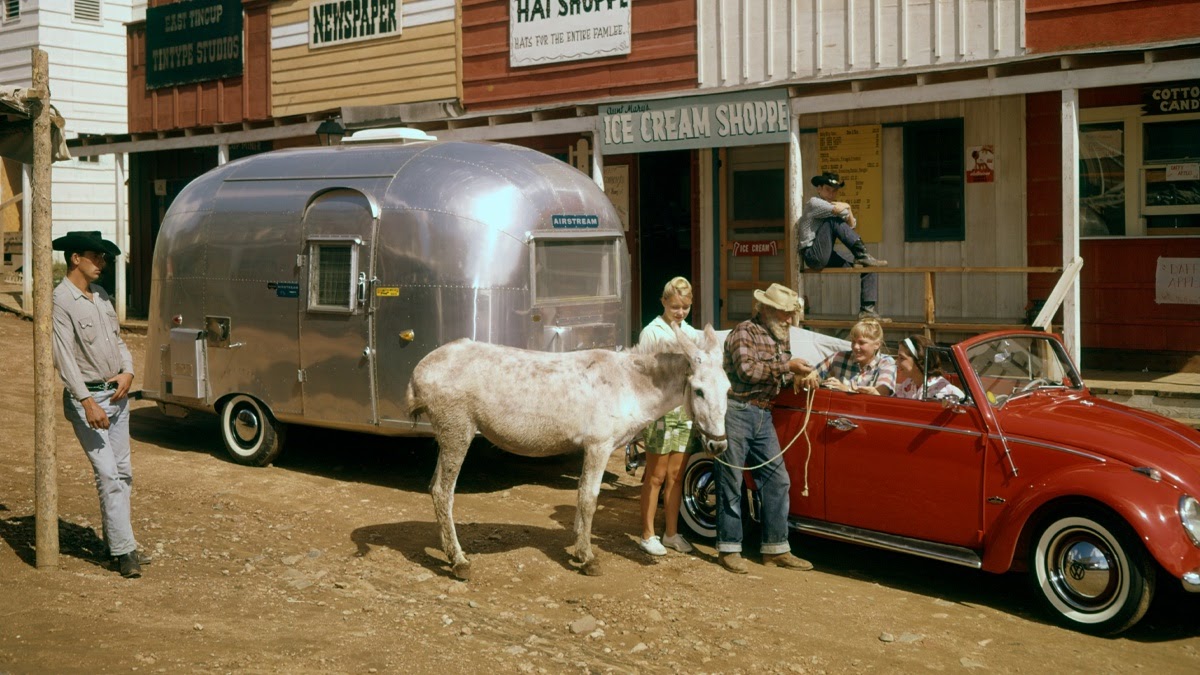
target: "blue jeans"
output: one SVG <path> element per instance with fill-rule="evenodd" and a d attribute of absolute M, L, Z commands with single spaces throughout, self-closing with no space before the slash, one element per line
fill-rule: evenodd
<path fill-rule="evenodd" d="M 753 476 L 761 498 L 762 540 L 760 552 L 769 555 L 790 552 L 788 523 L 790 479 L 779 453 L 780 445 L 773 425 L 770 411 L 730 398 L 725 419 L 729 447 L 719 458 L 725 462 L 739 466 L 757 465 L 771 457 L 776 457 L 769 464 L 754 471 Z M 744 480 L 742 470 L 734 470 L 717 461 L 717 550 L 722 553 L 741 552 L 743 532 L 741 501 Z"/>
<path fill-rule="evenodd" d="M 825 268 L 839 268 L 852 267 L 855 262 L 834 248 L 835 240 L 840 241 L 856 256 L 866 252 L 865 246 L 857 233 L 850 225 L 840 218 L 825 218 L 815 224 L 815 238 L 812 244 L 799 251 L 806 267 L 818 271 Z M 878 275 L 874 273 L 865 273 L 860 275 L 860 307 L 873 307 L 878 301 Z"/>
<path fill-rule="evenodd" d="M 114 557 L 134 551 L 137 547 L 131 525 L 131 502 L 132 480 L 128 410 L 128 397 L 116 402 L 110 401 L 114 391 L 93 392 L 93 400 L 108 414 L 109 426 L 107 430 L 89 428 L 83 405 L 64 389 L 63 396 L 64 414 L 73 426 L 76 435 L 92 465 L 96 485 L 99 497 L 105 542 Z"/>

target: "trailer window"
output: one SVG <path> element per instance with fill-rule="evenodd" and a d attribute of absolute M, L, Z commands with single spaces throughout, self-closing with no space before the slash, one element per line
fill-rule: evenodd
<path fill-rule="evenodd" d="M 535 302 L 558 301 L 577 301 L 617 297 L 619 292 L 618 267 L 618 251 L 616 239 L 566 240 L 535 240 L 533 286 Z"/>
<path fill-rule="evenodd" d="M 336 242 L 312 242 L 310 252 L 309 287 L 309 309 L 320 311 L 347 312 L 354 311 L 354 292 L 357 270 L 356 244 L 352 241 L 338 241 Z"/>

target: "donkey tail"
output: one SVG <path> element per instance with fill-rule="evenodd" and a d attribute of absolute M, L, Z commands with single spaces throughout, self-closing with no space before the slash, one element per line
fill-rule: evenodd
<path fill-rule="evenodd" d="M 414 426 L 415 426 L 420 416 L 427 412 L 427 406 L 420 398 L 416 392 L 415 382 L 415 378 L 411 378 L 407 386 L 406 393 L 406 406 Z"/>

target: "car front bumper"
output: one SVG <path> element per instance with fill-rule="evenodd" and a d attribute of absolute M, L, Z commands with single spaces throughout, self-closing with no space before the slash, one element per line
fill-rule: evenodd
<path fill-rule="evenodd" d="M 1197 569 L 1184 573 L 1181 579 L 1184 589 L 1189 592 L 1196 593 L 1200 593 L 1200 569 Z"/>

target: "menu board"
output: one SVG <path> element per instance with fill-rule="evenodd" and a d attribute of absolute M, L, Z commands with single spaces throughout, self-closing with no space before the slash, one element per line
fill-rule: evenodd
<path fill-rule="evenodd" d="M 883 225 L 882 144 L 882 125 L 855 126 L 822 128 L 818 130 L 819 160 L 819 172 L 835 172 L 846 185 L 839 191 L 838 200 L 849 203 L 857 221 L 857 231 L 864 241 L 874 243 L 882 242 Z"/>

